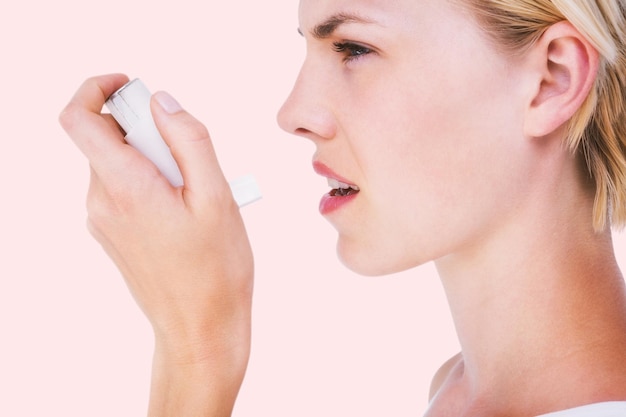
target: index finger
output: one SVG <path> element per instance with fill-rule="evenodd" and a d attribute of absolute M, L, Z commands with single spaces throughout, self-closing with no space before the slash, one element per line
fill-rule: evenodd
<path fill-rule="evenodd" d="M 124 141 L 120 132 L 113 129 L 111 125 L 100 113 L 107 98 L 128 81 L 128 77 L 122 74 L 113 74 L 89 78 L 82 84 L 59 116 L 60 123 L 78 147 L 96 168 L 106 162 L 106 160 L 117 154 L 114 149 L 123 145 Z"/>
<path fill-rule="evenodd" d="M 84 81 L 72 98 L 62 114 L 71 107 L 77 106 L 94 113 L 100 113 L 106 99 L 118 89 L 128 82 L 129 78 L 123 74 L 109 74 L 89 78 Z"/>

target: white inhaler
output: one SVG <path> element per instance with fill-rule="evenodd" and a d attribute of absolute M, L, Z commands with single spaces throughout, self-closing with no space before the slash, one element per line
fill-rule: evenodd
<path fill-rule="evenodd" d="M 183 179 L 179 169 L 167 145 L 158 131 L 151 114 L 150 105 L 151 93 L 139 79 L 134 79 L 112 94 L 105 103 L 111 114 L 126 134 L 125 138 L 127 142 L 154 163 L 171 184 L 176 187 L 183 185 Z M 234 199 L 240 208 L 260 199 L 262 195 L 258 186 L 253 176 L 249 175 L 237 179 L 229 183 Z"/>

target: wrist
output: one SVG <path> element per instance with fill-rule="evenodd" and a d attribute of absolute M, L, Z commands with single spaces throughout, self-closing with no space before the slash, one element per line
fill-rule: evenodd
<path fill-rule="evenodd" d="M 188 327 L 181 331 L 164 333 L 155 331 L 155 348 L 149 417 L 181 416 L 226 417 L 231 415 L 239 390 L 244 378 L 250 352 L 250 327 L 249 322 L 240 324 L 237 328 L 219 329 L 212 327 L 210 331 L 191 331 Z"/>
<path fill-rule="evenodd" d="M 249 358 L 251 339 L 251 327 L 250 310 L 244 311 L 238 309 L 225 317 L 214 320 L 208 318 L 198 319 L 191 321 L 178 320 L 170 322 L 166 325 L 153 326 L 155 338 L 155 354 L 160 355 L 169 362 L 180 365 L 209 364 L 213 362 L 220 363 L 227 363 L 234 367 L 245 366 Z"/>
<path fill-rule="evenodd" d="M 172 417 L 176 416 L 203 417 L 230 417 L 244 376 L 247 363 L 247 355 L 234 355 L 230 354 L 220 359 L 214 351 L 208 355 L 198 356 L 195 348 L 191 352 L 173 351 L 169 345 L 157 343 L 154 355 L 149 413 L 149 417 Z"/>

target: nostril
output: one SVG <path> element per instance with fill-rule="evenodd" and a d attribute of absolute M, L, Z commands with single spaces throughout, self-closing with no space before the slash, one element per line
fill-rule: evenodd
<path fill-rule="evenodd" d="M 311 133 L 311 131 L 307 129 L 303 128 L 298 128 L 293 132 L 297 135 L 302 135 L 304 136 L 310 133 Z"/>

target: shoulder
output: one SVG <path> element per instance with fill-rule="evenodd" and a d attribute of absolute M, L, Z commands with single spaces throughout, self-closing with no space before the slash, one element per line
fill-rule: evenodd
<path fill-rule="evenodd" d="M 441 388 L 452 372 L 462 361 L 462 353 L 458 353 L 444 363 L 438 370 L 433 377 L 431 383 L 429 396 L 429 400 L 432 400 L 437 393 Z"/>

